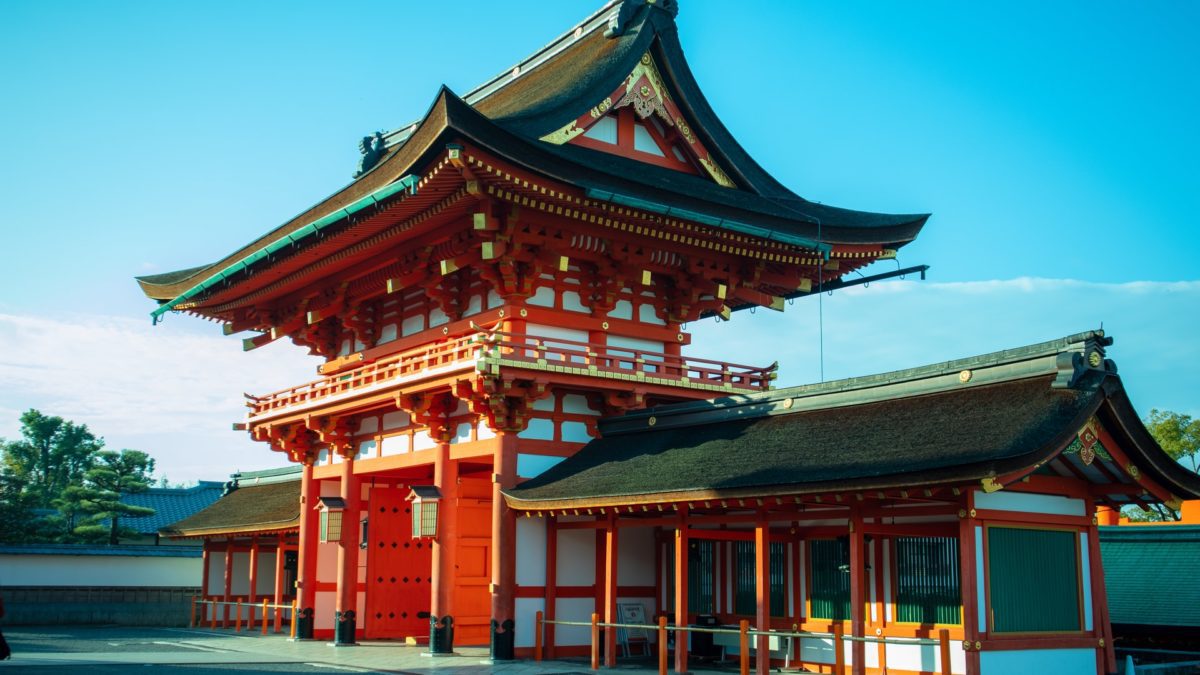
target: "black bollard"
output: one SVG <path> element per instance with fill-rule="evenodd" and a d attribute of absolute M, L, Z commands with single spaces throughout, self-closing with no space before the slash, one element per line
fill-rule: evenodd
<path fill-rule="evenodd" d="M 453 654 L 453 617 L 448 615 L 443 617 L 440 620 L 435 616 L 430 615 L 430 635 L 429 650 L 431 654 Z"/>
<path fill-rule="evenodd" d="M 509 618 L 500 623 L 495 620 L 491 620 L 491 659 L 494 661 L 514 659 L 514 622 Z"/>
<path fill-rule="evenodd" d="M 313 627 L 314 621 L 313 616 L 314 612 L 313 608 L 303 608 L 297 611 L 296 628 L 296 634 L 295 638 L 298 640 L 309 640 L 313 639 Z"/>
<path fill-rule="evenodd" d="M 355 635 L 356 631 L 356 618 L 354 609 L 336 613 L 335 634 L 335 645 L 342 646 L 356 645 Z"/>

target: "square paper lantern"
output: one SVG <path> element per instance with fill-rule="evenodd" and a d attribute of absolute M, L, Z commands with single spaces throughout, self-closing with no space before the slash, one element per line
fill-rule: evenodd
<path fill-rule="evenodd" d="M 436 486 L 412 486 L 407 500 L 412 503 L 412 538 L 432 538 L 437 536 L 439 504 L 442 496 Z"/>

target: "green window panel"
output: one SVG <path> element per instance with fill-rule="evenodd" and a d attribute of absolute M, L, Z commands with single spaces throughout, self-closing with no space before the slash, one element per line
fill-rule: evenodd
<path fill-rule="evenodd" d="M 752 616 L 757 614 L 757 594 L 755 552 L 755 542 L 734 542 L 733 546 L 735 586 L 734 613 L 740 615 Z M 775 617 L 785 617 L 787 608 L 786 603 L 787 573 L 785 544 L 781 542 L 771 542 L 769 553 L 770 614 Z"/>
<path fill-rule="evenodd" d="M 811 611 L 812 617 L 835 620 L 850 620 L 850 597 L 849 542 L 847 538 L 810 541 Z"/>
<path fill-rule="evenodd" d="M 961 624 L 961 601 L 959 543 L 956 537 L 900 537 L 893 540 L 896 562 L 896 603 L 897 621 L 926 624 Z"/>
<path fill-rule="evenodd" d="M 1080 605 L 1078 572 L 1079 556 L 1077 549 L 1078 534 L 1072 531 L 1045 530 L 997 527 L 988 527 L 988 574 L 991 617 L 991 629 L 995 632 L 1063 632 L 1080 630 Z"/>

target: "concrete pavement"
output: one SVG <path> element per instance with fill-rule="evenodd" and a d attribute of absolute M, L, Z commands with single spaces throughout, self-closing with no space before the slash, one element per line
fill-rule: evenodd
<path fill-rule="evenodd" d="M 430 657 L 422 654 L 426 649 L 394 642 L 365 642 L 353 647 L 333 647 L 324 641 L 294 642 L 282 636 L 222 630 L 116 627 L 4 627 L 3 631 L 13 650 L 13 660 L 0 662 L 1 675 L 67 673 L 112 674 L 129 672 L 131 666 L 148 666 L 168 670 L 171 675 L 212 673 L 218 670 L 236 673 L 335 673 L 339 672 L 456 675 L 482 675 L 493 672 L 508 675 L 583 675 L 591 672 L 587 661 L 518 661 L 487 664 L 488 649 L 477 647 L 459 647 L 453 656 Z M 618 668 L 629 675 L 652 675 L 657 673 L 656 662 L 648 659 L 627 659 Z"/>

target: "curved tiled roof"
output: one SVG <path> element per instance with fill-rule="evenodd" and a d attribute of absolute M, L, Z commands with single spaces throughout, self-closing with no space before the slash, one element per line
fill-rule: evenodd
<path fill-rule="evenodd" d="M 1200 478 L 1174 463 L 1148 435 L 1133 412 L 1112 363 L 1103 359 L 1103 347 L 1112 341 L 1098 332 L 923 368 L 713 401 L 691 402 L 642 411 L 600 422 L 601 435 L 573 456 L 505 493 L 509 504 L 523 510 L 654 503 L 730 497 L 756 497 L 965 484 L 1040 467 L 1067 445 L 1094 414 L 1102 417 L 1138 468 L 1176 496 L 1200 495 Z M 1099 356 L 1094 364 L 1084 357 Z"/>
<path fill-rule="evenodd" d="M 279 531 L 298 527 L 300 511 L 300 480 L 292 480 L 240 487 L 222 497 L 206 509 L 160 530 L 164 536 L 181 537 L 206 536 L 224 534 Z"/>

